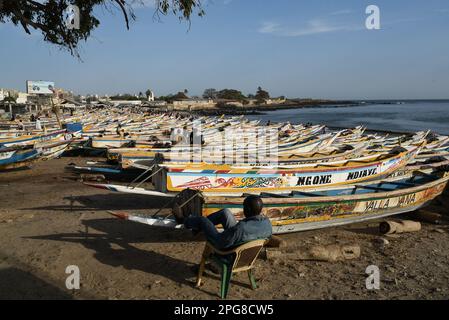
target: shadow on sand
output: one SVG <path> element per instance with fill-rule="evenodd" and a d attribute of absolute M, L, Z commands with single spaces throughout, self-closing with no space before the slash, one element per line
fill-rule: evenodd
<path fill-rule="evenodd" d="M 123 210 L 159 209 L 167 203 L 170 202 L 172 198 L 130 194 L 114 193 L 109 194 L 101 194 L 66 197 L 63 199 L 68 202 L 66 205 L 60 205 L 36 207 L 25 208 L 21 210 L 26 210 L 30 211 L 35 210 L 64 211 L 72 211 L 70 210 L 81 211 L 108 210 L 118 211 Z"/>
<path fill-rule="evenodd" d="M 85 226 L 85 231 L 77 233 L 67 233 L 28 237 L 28 239 L 48 240 L 77 243 L 81 244 L 86 248 L 95 252 L 94 257 L 101 263 L 115 267 L 121 266 L 128 270 L 137 270 L 165 277 L 179 283 L 189 285 L 193 284 L 186 279 L 195 276 L 193 269 L 194 264 L 153 251 L 140 249 L 132 245 L 132 243 L 141 243 L 152 242 L 156 243 L 169 242 L 180 242 L 189 240 L 186 236 L 190 232 L 184 231 L 176 232 L 170 229 L 154 228 L 147 226 L 125 221 L 120 222 L 115 219 L 97 219 L 93 220 L 86 220 L 81 223 Z M 90 233 L 88 229 L 94 229 L 103 233 Z"/>
<path fill-rule="evenodd" d="M 0 290 L 0 300 L 44 299 L 59 300 L 73 299 L 71 295 L 65 292 L 30 273 L 13 267 L 9 267 L 4 269 L 0 269 L 0 277 L 1 281 Z"/>
<path fill-rule="evenodd" d="M 161 243 L 195 241 L 205 241 L 203 235 L 193 236 L 189 230 L 175 230 L 159 227 L 152 227 L 127 221 L 121 221 L 113 218 L 111 219 L 95 219 L 82 221 L 85 230 L 77 233 L 68 233 L 29 237 L 28 239 L 48 240 L 77 243 L 81 244 L 87 249 L 95 251 L 94 256 L 101 263 L 114 267 L 123 267 L 128 270 L 136 270 L 161 276 L 176 282 L 194 288 L 193 280 L 196 276 L 199 262 L 192 263 L 150 250 L 143 250 L 131 245 L 135 243 Z M 212 296 L 218 295 L 220 277 L 206 270 L 204 280 L 218 282 L 216 290 L 210 291 L 203 287 L 195 289 Z M 233 285 L 238 285 L 250 289 L 250 284 L 232 278 Z M 91 233 L 92 229 L 100 233 Z M 202 253 L 198 253 L 199 260 Z"/>

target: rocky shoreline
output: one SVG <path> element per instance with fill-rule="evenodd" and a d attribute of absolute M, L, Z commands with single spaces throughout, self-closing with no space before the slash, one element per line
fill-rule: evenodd
<path fill-rule="evenodd" d="M 240 107 L 226 107 L 208 108 L 193 110 L 191 112 L 198 115 L 205 115 L 209 116 L 216 115 L 262 115 L 270 111 L 294 109 L 313 108 L 328 108 L 351 107 L 366 105 L 369 104 L 355 101 L 325 101 L 318 100 L 314 101 L 290 101 L 286 103 L 267 105 L 255 105 Z"/>

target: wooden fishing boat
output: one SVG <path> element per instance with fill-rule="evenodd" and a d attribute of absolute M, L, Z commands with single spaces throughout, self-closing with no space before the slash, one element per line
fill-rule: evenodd
<path fill-rule="evenodd" d="M 39 151 L 31 146 L 27 146 L 23 147 L 18 147 L 0 148 L 0 170 L 6 170 L 24 167 L 29 166 L 33 160 L 34 160 L 40 155 Z"/>
<path fill-rule="evenodd" d="M 365 181 L 357 184 L 359 186 L 363 186 L 387 181 L 394 182 L 403 179 L 411 178 L 417 170 L 425 174 L 430 174 L 440 167 L 449 166 L 449 159 L 441 158 L 443 159 L 430 159 L 427 161 L 415 161 L 395 171 L 386 177 L 379 179 Z M 140 175 L 131 184 L 125 185 L 121 185 L 105 183 L 93 183 L 85 182 L 84 184 L 88 186 L 100 189 L 107 190 L 114 192 L 156 196 L 175 197 L 180 193 L 174 192 L 170 192 L 164 193 L 139 187 L 145 182 L 149 180 L 144 174 L 151 171 L 151 167 L 142 166 L 142 167 L 137 166 L 136 168 L 141 170 Z M 74 166 L 70 168 L 80 171 L 100 173 L 106 174 L 110 173 L 117 174 L 126 174 L 129 170 L 122 170 L 115 167 L 84 167 Z M 352 184 L 343 184 L 338 186 L 317 186 L 308 188 L 306 192 L 319 192 L 346 188 Z M 240 193 L 229 193 L 228 196 L 238 197 L 247 194 L 246 190 L 242 189 Z M 212 196 L 220 196 L 215 192 L 209 192 L 209 190 L 203 190 L 201 195 Z M 289 191 L 271 191 L 272 194 L 284 194 Z M 256 191 L 252 190 L 251 194 L 260 194 L 265 192 L 262 190 Z M 139 178 L 144 178 L 140 183 Z"/>
<path fill-rule="evenodd" d="M 342 184 L 355 183 L 379 178 L 388 175 L 409 163 L 421 149 L 422 145 L 418 147 L 411 147 L 395 152 L 390 152 L 354 159 L 349 159 L 327 163 L 307 164 L 299 165 L 293 168 L 273 167 L 249 167 L 226 165 L 193 164 L 181 165 L 162 164 L 154 167 L 153 176 L 153 182 L 155 189 L 161 192 L 178 192 L 188 188 L 213 192 L 223 195 L 231 193 L 241 193 L 243 189 L 247 192 L 257 191 L 270 192 L 281 192 L 287 190 L 303 190 L 318 187 L 337 186 Z"/>
<path fill-rule="evenodd" d="M 59 130 L 44 134 L 32 135 L 24 135 L 13 138 L 7 139 L 0 139 L 0 147 L 10 147 L 24 145 L 31 145 L 39 142 L 43 142 L 63 137 L 66 132 L 66 130 Z"/>
<path fill-rule="evenodd" d="M 256 142 L 256 137 L 251 138 L 247 135 L 243 135 L 233 139 L 235 141 L 225 141 L 225 134 L 220 134 L 213 143 L 207 142 L 202 146 L 198 145 L 182 144 L 172 146 L 165 143 L 163 148 L 154 145 L 151 147 L 146 147 L 142 144 L 136 143 L 136 147 L 124 148 L 114 148 L 108 150 L 108 159 L 118 159 L 122 164 L 123 168 L 129 167 L 134 163 L 141 161 L 152 161 L 158 153 L 165 158 L 167 162 L 177 163 L 178 162 L 188 162 L 194 156 L 200 155 L 204 162 L 217 163 L 223 162 L 223 155 L 234 154 L 241 157 L 245 154 L 272 154 L 276 153 L 280 157 L 286 157 L 292 155 L 298 155 L 310 153 L 318 148 L 324 149 L 330 145 L 335 140 L 338 135 L 332 134 L 317 135 L 315 132 L 311 135 L 301 136 L 293 136 L 277 139 L 277 136 L 259 138 L 257 145 Z M 265 140 L 271 140 L 266 143 Z"/>
<path fill-rule="evenodd" d="M 35 148 L 41 152 L 40 160 L 47 160 L 56 158 L 62 155 L 69 147 L 72 141 L 73 140 L 66 140 L 62 141 L 54 141 L 49 143 L 43 144 L 42 144 L 38 147 Z"/>
<path fill-rule="evenodd" d="M 355 185 L 346 186 L 338 189 L 315 192 L 293 192 L 282 194 L 261 193 L 264 205 L 263 214 L 270 218 L 274 234 L 289 233 L 321 228 L 337 226 L 386 217 L 416 210 L 424 206 L 442 193 L 449 181 L 449 174 L 444 171 L 436 171 L 432 174 L 415 172 L 413 176 L 399 181 L 376 181 L 371 184 Z M 243 201 L 245 197 L 223 197 L 207 196 L 196 190 L 186 190 L 175 199 L 174 207 L 181 211 L 185 217 L 190 216 L 205 216 L 224 208 L 230 209 L 238 220 L 243 218 Z M 152 216 L 137 215 L 124 212 L 109 212 L 116 217 L 154 226 L 177 228 L 183 228 L 182 221 L 177 221 L 173 218 L 160 216 L 156 214 Z"/>
<path fill-rule="evenodd" d="M 364 153 L 369 145 L 368 143 L 360 143 L 353 146 L 345 145 L 330 147 L 307 153 L 293 153 L 286 155 L 273 152 L 267 152 L 268 156 L 252 163 L 254 165 L 264 165 L 269 166 L 275 163 L 283 167 L 294 167 L 301 164 L 312 163 L 322 163 L 354 158 L 359 157 Z M 138 166 L 150 166 L 157 162 L 167 164 L 187 164 L 197 158 L 192 153 L 188 153 L 183 157 L 177 157 L 176 153 L 173 154 L 169 152 L 158 153 L 147 150 L 141 150 L 129 148 L 127 149 L 120 149 L 121 153 L 116 154 L 114 151 L 118 149 L 108 150 L 107 160 L 117 160 L 122 169 L 132 168 Z M 218 154 L 208 153 L 207 149 L 198 150 L 199 155 L 201 151 L 201 159 L 204 163 L 217 164 L 226 163 L 226 153 L 219 152 Z M 243 162 L 239 163 L 235 162 L 234 165 L 241 166 L 248 166 L 252 159 L 247 157 L 243 154 L 236 152 L 231 154 L 238 157 Z M 254 154 L 260 154 L 255 152 Z"/>

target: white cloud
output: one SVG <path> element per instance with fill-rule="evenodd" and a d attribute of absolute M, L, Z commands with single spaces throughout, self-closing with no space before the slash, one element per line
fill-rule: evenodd
<path fill-rule="evenodd" d="M 340 26 L 332 25 L 322 20 L 315 19 L 308 22 L 306 26 L 302 27 L 286 27 L 274 22 L 264 22 L 258 30 L 259 33 L 266 34 L 270 34 L 278 36 L 289 37 L 297 37 L 318 34 L 342 31 L 356 30 L 357 28 L 345 26 Z"/>
<path fill-rule="evenodd" d="M 353 10 L 347 9 L 342 9 L 344 10 L 340 10 L 330 13 L 330 15 L 341 15 L 350 14 L 354 12 Z"/>

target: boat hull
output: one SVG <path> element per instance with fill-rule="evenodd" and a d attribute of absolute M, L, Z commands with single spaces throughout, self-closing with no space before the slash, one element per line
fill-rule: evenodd
<path fill-rule="evenodd" d="M 38 157 L 39 153 L 36 149 L 27 149 L 23 150 L 14 150 L 0 151 L 0 170 L 6 170 L 19 168 L 28 166 Z"/>
<path fill-rule="evenodd" d="M 443 192 L 447 185 L 449 178 L 447 173 L 440 177 L 422 173 L 423 184 L 419 183 L 412 187 L 406 187 L 396 190 L 380 192 L 373 191 L 356 194 L 333 196 L 318 196 L 311 194 L 298 197 L 263 196 L 264 207 L 263 214 L 269 218 L 272 224 L 274 234 L 290 233 L 344 225 L 383 218 L 417 210 L 429 203 Z M 243 219 L 243 205 L 244 197 L 226 197 L 208 196 L 196 190 L 186 190 L 175 199 L 178 208 L 182 210 L 185 216 L 207 216 L 224 208 L 229 209 L 235 216 L 237 220 Z M 159 216 L 145 216 L 122 212 L 109 212 L 119 218 L 153 226 L 177 229 L 185 227 L 172 219 Z M 403 182 L 379 181 L 376 183 L 385 186 L 392 185 L 413 185 L 413 179 L 401 181 Z M 353 186 L 352 188 L 363 188 L 363 186 Z M 430 182 L 425 182 L 428 178 Z"/>
<path fill-rule="evenodd" d="M 220 194 L 231 192 L 267 192 L 287 190 L 304 190 L 319 187 L 337 186 L 345 184 L 356 183 L 381 178 L 403 167 L 414 158 L 419 151 L 419 148 L 414 148 L 409 151 L 379 159 L 367 161 L 361 161 L 356 159 L 335 163 L 318 164 L 314 166 L 306 165 L 295 169 L 269 168 L 243 168 L 228 166 L 196 166 L 172 167 L 166 166 L 154 177 L 153 182 L 157 190 L 163 192 L 175 192 L 190 189 L 200 190 Z M 155 171 L 160 169 L 156 166 Z"/>
<path fill-rule="evenodd" d="M 386 217 L 416 210 L 424 206 L 441 194 L 444 190 L 449 180 L 448 175 L 435 181 L 424 184 L 420 186 L 387 192 L 373 192 L 364 194 L 354 195 L 320 197 L 288 198 L 273 197 L 263 198 L 264 206 L 263 212 L 265 216 L 269 217 L 272 223 L 274 233 L 288 233 L 349 224 L 359 222 Z M 238 219 L 243 219 L 243 197 L 211 197 L 203 196 L 201 201 L 194 201 L 188 209 L 195 214 L 206 216 L 227 207 Z"/>

